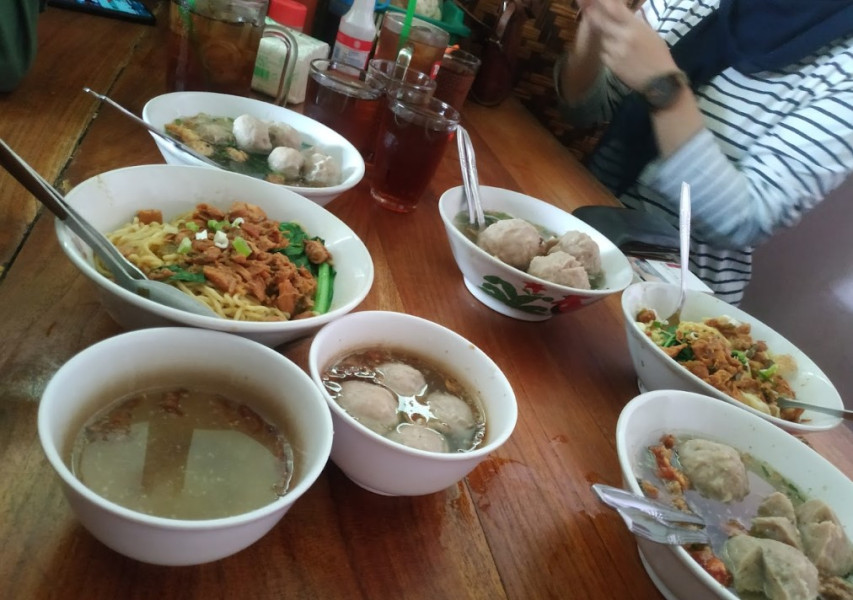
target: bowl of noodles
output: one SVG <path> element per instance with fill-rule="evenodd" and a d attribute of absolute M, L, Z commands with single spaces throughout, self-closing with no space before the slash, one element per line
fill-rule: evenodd
<path fill-rule="evenodd" d="M 622 294 L 622 306 L 629 350 L 641 390 L 676 389 L 700 393 L 734 404 L 791 432 L 810 432 L 828 430 L 840 424 L 839 418 L 815 411 L 780 407 L 776 401 L 779 397 L 797 400 L 814 405 L 843 409 L 842 399 L 831 381 L 809 357 L 779 333 L 753 316 L 709 294 L 688 290 L 686 301 L 678 322 L 664 320 L 677 307 L 679 286 L 664 283 L 640 282 L 631 285 Z"/>
<path fill-rule="evenodd" d="M 365 164 L 358 150 L 342 135 L 315 120 L 284 107 L 252 98 L 209 92 L 172 92 L 152 98 L 143 106 L 142 119 L 217 163 L 223 169 L 270 181 L 300 194 L 323 206 L 354 186 L 364 177 Z M 209 166 L 191 155 L 172 148 L 154 135 L 154 140 L 167 163 L 200 166 Z"/>
<path fill-rule="evenodd" d="M 479 186 L 487 226 L 482 232 L 469 224 L 466 201 L 461 185 L 448 190 L 439 198 L 439 210 L 453 255 L 468 290 L 476 299 L 496 312 L 519 320 L 542 321 L 564 313 L 575 311 L 625 289 L 632 281 L 633 271 L 626 257 L 609 239 L 588 224 L 556 206 L 518 192 L 490 186 Z"/>
<path fill-rule="evenodd" d="M 116 284 L 93 256 L 90 248 L 57 219 L 56 228 L 59 244 L 70 260 L 97 285 L 106 311 L 127 330 L 166 325 L 183 325 L 230 332 L 273 347 L 310 334 L 325 324 L 353 310 L 369 292 L 374 276 L 373 262 L 365 245 L 345 223 L 321 206 L 285 188 L 229 172 L 200 167 L 167 165 L 145 165 L 110 171 L 83 181 L 66 195 L 67 202 L 116 245 L 118 249 L 152 279 L 162 280 L 192 295 L 210 307 L 218 316 L 200 315 L 169 307 L 140 296 Z"/>

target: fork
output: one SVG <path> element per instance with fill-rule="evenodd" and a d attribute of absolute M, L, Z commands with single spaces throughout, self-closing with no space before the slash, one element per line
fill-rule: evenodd
<path fill-rule="evenodd" d="M 623 508 L 617 510 L 630 531 L 635 534 L 656 543 L 672 545 L 684 545 L 700 543 L 705 544 L 710 543 L 710 535 L 703 529 L 694 529 L 684 526 L 664 525 L 636 509 Z"/>
<path fill-rule="evenodd" d="M 463 180 L 464 191 L 468 206 L 469 223 L 481 230 L 485 228 L 485 218 L 480 197 L 478 176 L 474 151 L 470 136 L 463 126 L 457 125 L 457 142 Z"/>

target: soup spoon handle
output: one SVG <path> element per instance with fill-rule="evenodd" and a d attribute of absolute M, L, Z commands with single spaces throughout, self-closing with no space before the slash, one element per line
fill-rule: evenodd
<path fill-rule="evenodd" d="M 827 414 L 833 416 L 848 420 L 853 420 L 853 411 L 822 406 L 811 404 L 780 397 L 776 401 L 777 405 L 782 408 L 801 408 L 806 410 L 810 410 Z"/>
<path fill-rule="evenodd" d="M 166 134 L 148 123 L 124 107 L 107 96 L 96 92 L 90 88 L 84 86 L 83 91 L 89 93 L 117 109 L 123 114 L 148 130 L 173 148 L 181 152 L 188 154 L 210 166 L 221 168 L 221 166 L 209 158 L 197 152 L 188 146 Z"/>

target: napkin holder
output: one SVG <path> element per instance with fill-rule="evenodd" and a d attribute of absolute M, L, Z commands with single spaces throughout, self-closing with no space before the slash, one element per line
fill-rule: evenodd
<path fill-rule="evenodd" d="M 626 255 L 664 261 L 677 261 L 679 253 L 679 230 L 661 216 L 638 210 L 623 207 L 607 206 L 583 206 L 574 210 L 572 214 L 590 225 L 609 239 Z"/>

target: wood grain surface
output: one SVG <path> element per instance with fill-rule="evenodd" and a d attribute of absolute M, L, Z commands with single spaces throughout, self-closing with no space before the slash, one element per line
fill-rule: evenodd
<path fill-rule="evenodd" d="M 327 207 L 351 226 L 367 245 L 377 270 L 373 288 L 360 308 L 400 311 L 434 320 L 458 332 L 488 353 L 508 376 L 519 402 L 519 421 L 511 439 L 460 483 L 441 493 L 411 498 L 382 497 L 362 490 L 330 463 L 317 482 L 269 534 L 245 551 L 211 564 L 178 568 L 152 566 L 122 557 L 95 540 L 76 520 L 40 447 L 36 427 L 37 403 L 48 380 L 67 359 L 95 342 L 122 332 L 100 306 L 96 288 L 68 262 L 56 242 L 53 219 L 3 171 L 0 175 L 0 263 L 5 267 L 0 286 L 0 598 L 196 598 L 441 599 L 660 598 L 639 560 L 633 540 L 616 515 L 593 498 L 590 483 L 621 483 L 614 436 L 619 411 L 638 391 L 627 349 L 618 294 L 583 310 L 540 323 L 518 322 L 489 310 L 469 295 L 453 260 L 437 210 L 437 198 L 445 189 L 462 184 L 455 147 L 449 149 L 417 212 L 409 215 L 393 214 L 375 205 L 369 194 L 369 177 Z M 98 173 L 132 165 L 163 162 L 149 133 L 81 91 L 84 86 L 106 93 L 138 114 L 148 99 L 165 91 L 165 23 L 150 27 L 49 8 L 40 21 L 38 62 L 18 90 L 0 97 L 0 136 L 49 180 L 65 190 Z M 569 210 L 581 205 L 614 203 L 613 199 L 519 103 L 509 100 L 496 109 L 467 104 L 462 118 L 473 137 L 482 183 L 525 192 Z M 853 472 L 853 438 L 845 426 L 806 438 L 808 442 L 849 475 Z M 278 348 L 305 369 L 310 337 Z"/>

